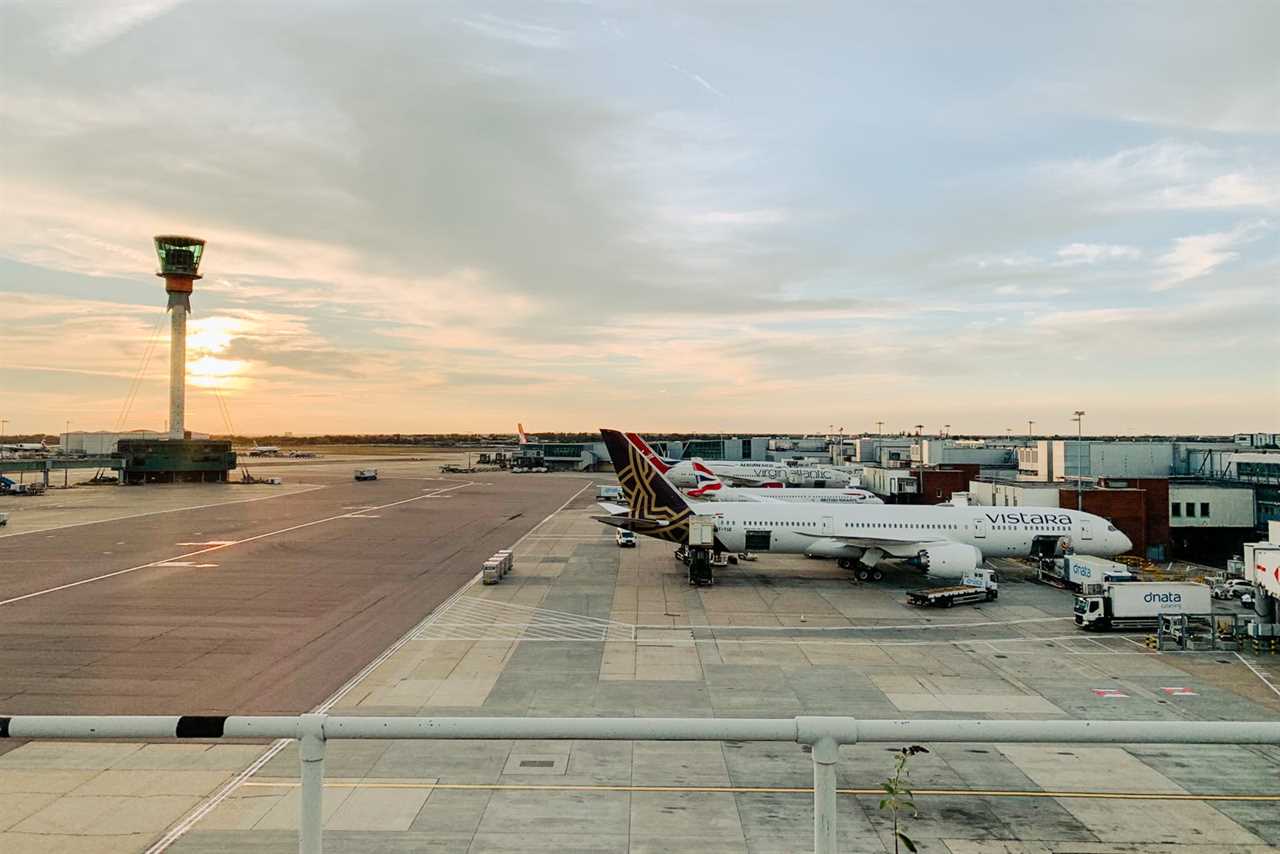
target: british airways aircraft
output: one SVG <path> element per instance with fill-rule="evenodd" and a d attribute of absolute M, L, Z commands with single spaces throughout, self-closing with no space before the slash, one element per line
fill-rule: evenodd
<path fill-rule="evenodd" d="M 785 488 L 742 488 L 726 486 L 718 476 L 700 459 L 695 458 L 691 460 L 697 486 L 686 491 L 687 495 L 695 498 L 719 501 L 790 502 L 809 502 L 843 504 L 882 504 L 882 500 L 867 490 L 855 487 L 824 489 Z"/>
<path fill-rule="evenodd" d="M 857 474 L 845 468 L 797 461 L 774 462 L 758 461 L 703 461 L 704 465 L 721 478 L 735 486 L 760 487 L 806 487 L 821 488 L 859 486 Z M 697 487 L 697 480 L 692 461 L 668 459 L 658 455 L 646 441 L 636 433 L 626 433 L 626 438 L 637 447 L 668 480 L 679 487 Z"/>
<path fill-rule="evenodd" d="M 684 497 L 653 463 L 650 455 L 621 432 L 604 429 L 602 433 L 629 507 L 625 512 L 595 518 L 603 523 L 678 544 L 687 543 L 689 520 L 694 514 L 714 517 L 717 551 L 819 555 L 836 558 L 842 567 L 854 570 L 860 580 L 878 580 L 883 573 L 878 567 L 882 560 L 900 560 L 937 578 L 957 579 L 977 568 L 988 556 L 1031 556 L 1038 539 L 1067 540 L 1077 554 L 1111 557 L 1131 550 L 1132 541 L 1105 518 L 1065 508 L 1031 508 L 959 507 L 951 505 L 844 505 L 780 502 L 706 502 Z"/>

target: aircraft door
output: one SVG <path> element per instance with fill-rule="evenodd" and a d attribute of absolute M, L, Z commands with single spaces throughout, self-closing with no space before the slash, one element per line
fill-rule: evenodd
<path fill-rule="evenodd" d="M 749 552 L 765 552 L 770 550 L 771 544 L 771 530 L 747 530 L 745 533 L 745 549 Z"/>
<path fill-rule="evenodd" d="M 1090 523 L 1087 521 L 1082 521 L 1081 526 L 1081 539 L 1085 541 L 1089 541 L 1093 539 L 1091 527 Z"/>
<path fill-rule="evenodd" d="M 835 534 L 835 529 L 834 518 L 831 516 L 824 516 L 822 519 L 822 532 L 824 535 L 831 536 Z"/>
<path fill-rule="evenodd" d="M 984 539 L 987 535 L 987 520 L 979 518 L 974 521 L 974 536 L 978 539 Z"/>

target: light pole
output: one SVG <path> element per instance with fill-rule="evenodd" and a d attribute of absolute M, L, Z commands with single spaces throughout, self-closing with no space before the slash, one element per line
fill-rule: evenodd
<path fill-rule="evenodd" d="M 1082 442 L 1082 421 L 1086 411 L 1074 411 L 1074 416 L 1073 420 L 1077 423 L 1078 431 L 1077 464 L 1077 507 L 1078 511 L 1082 511 L 1082 472 L 1079 455 Z"/>
<path fill-rule="evenodd" d="M 944 428 L 944 434 L 943 432 L 944 437 L 949 437 L 950 424 L 945 424 L 943 430 Z"/>
<path fill-rule="evenodd" d="M 3 441 L 5 432 L 5 428 L 8 422 L 8 419 L 0 419 L 0 458 L 3 458 L 5 454 Z"/>
<path fill-rule="evenodd" d="M 877 427 L 877 435 L 881 435 L 884 421 L 878 421 L 874 423 L 876 423 Z"/>
<path fill-rule="evenodd" d="M 922 424 L 916 424 L 915 427 L 917 436 L 920 436 L 924 425 Z"/>
<path fill-rule="evenodd" d="M 1029 439 L 1034 437 L 1033 428 L 1035 421 L 1028 418 L 1028 437 Z"/>

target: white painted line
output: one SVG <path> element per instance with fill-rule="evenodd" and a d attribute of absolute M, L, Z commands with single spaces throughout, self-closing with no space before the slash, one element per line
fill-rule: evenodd
<path fill-rule="evenodd" d="M 178 546 L 212 546 L 231 545 L 236 543 L 239 541 L 225 540 L 210 540 L 212 541 L 196 542 L 179 542 L 175 544 Z"/>
<path fill-rule="evenodd" d="M 380 514 L 373 514 L 351 513 L 346 516 L 346 518 L 350 518 L 373 519 L 382 518 Z M 433 497 L 431 496 L 422 496 L 425 497 Z"/>
<path fill-rule="evenodd" d="M 1012 620 L 947 623 L 920 623 L 879 626 L 763 626 L 728 625 L 697 625 L 692 628 L 708 630 L 733 630 L 759 632 L 789 632 L 804 633 L 893 630 L 929 630 L 951 628 L 966 628 L 1015 625 L 1054 622 L 1075 619 L 1071 617 L 1048 617 L 1046 618 L 1028 618 Z M 636 628 L 649 629 L 672 628 L 665 624 L 639 624 Z"/>
<path fill-rule="evenodd" d="M 1237 652 L 1233 654 L 1269 688 L 1280 697 L 1280 689 L 1264 674 L 1256 668 Z"/>
<path fill-rule="evenodd" d="M 233 793 L 246 781 L 289 744 L 290 739 L 280 739 L 275 742 L 247 769 L 227 783 L 223 788 L 181 819 L 159 840 L 144 854 L 161 854 Z M 413 639 L 414 635 L 431 622 L 482 578 L 478 571 L 474 576 L 399 639 L 368 664 L 323 702 L 313 709 L 313 713 L 325 713 L 362 680 Z M 512 549 L 516 548 L 532 533 L 564 509 L 594 483 L 590 481 L 555 511 L 551 513 L 513 544 Z M 473 485 L 465 482 L 462 486 Z"/>
<path fill-rule="evenodd" d="M 168 509 L 151 511 L 107 518 L 57 525 L 28 531 L 0 534 L 0 538 L 13 537 L 96 524 L 103 524 L 123 520 L 163 514 L 212 508 L 300 495 L 329 487 L 325 485 L 319 485 L 294 492 L 260 496 L 259 497 Z"/>
<path fill-rule="evenodd" d="M 249 537 L 227 545 L 218 545 L 140 565 L 49 588 L 0 601 L 2 606 L 104 580 L 145 569 L 227 548 L 334 521 L 340 519 L 350 518 L 348 514 L 340 514 Z M 428 496 L 414 496 L 370 509 L 385 509 L 420 500 Z M 473 484 L 465 483 L 447 488 L 441 491 L 456 490 Z"/>

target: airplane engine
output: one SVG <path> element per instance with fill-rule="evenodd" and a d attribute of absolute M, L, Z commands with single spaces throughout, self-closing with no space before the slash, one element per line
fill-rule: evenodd
<path fill-rule="evenodd" d="M 950 543 L 927 547 L 919 551 L 917 555 L 907 562 L 922 569 L 930 575 L 939 578 L 959 578 L 977 568 L 983 562 L 983 556 L 978 549 L 970 545 L 959 543 Z"/>

